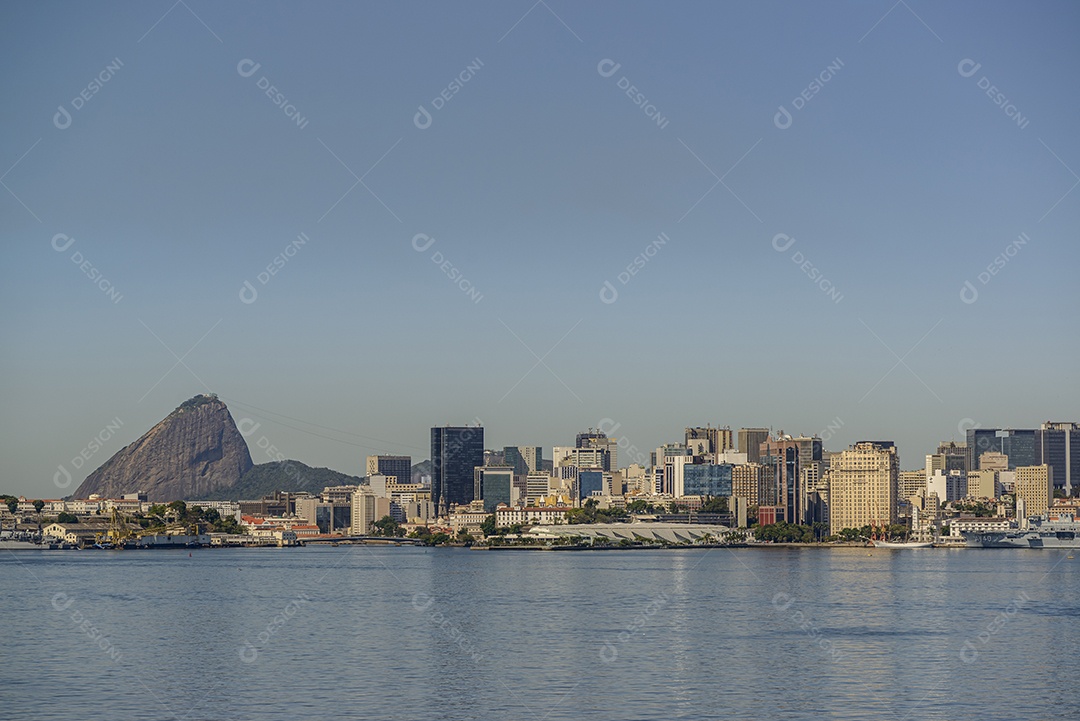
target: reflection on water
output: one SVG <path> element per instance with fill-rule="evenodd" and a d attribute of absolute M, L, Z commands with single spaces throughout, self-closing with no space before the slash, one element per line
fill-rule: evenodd
<path fill-rule="evenodd" d="M 340 547 L 295 549 L 113 552 L 2 552 L 4 651 L 0 672 L 4 718 L 79 719 L 89 718 L 282 719 L 334 716 L 387 719 L 636 719 L 730 717 L 803 719 L 1074 718 L 1080 699 L 1073 670 L 1080 648 L 1072 623 L 1080 612 L 1078 566 L 1061 552 L 834 549 L 741 549 L 611 552 L 479 552 L 457 549 Z"/>

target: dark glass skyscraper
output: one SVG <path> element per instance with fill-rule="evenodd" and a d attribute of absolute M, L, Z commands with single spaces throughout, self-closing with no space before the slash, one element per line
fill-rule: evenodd
<path fill-rule="evenodd" d="M 1037 465 L 1036 438 L 1036 430 L 992 429 L 968 429 L 966 433 L 967 438 L 968 470 L 979 470 L 979 457 L 986 452 L 998 452 L 1008 456 L 1008 468 L 1013 469 L 1023 466 Z"/>
<path fill-rule="evenodd" d="M 465 504 L 474 500 L 474 467 L 484 466 L 484 430 L 482 426 L 464 427 L 443 426 L 431 428 L 432 500 L 433 504 L 439 513 L 443 513 L 453 504 Z"/>
<path fill-rule="evenodd" d="M 1036 432 L 1036 464 L 1049 464 L 1053 469 L 1053 482 L 1056 487 L 1066 489 L 1068 494 L 1072 495 L 1074 487 L 1080 483 L 1080 425 L 1073 423 L 1059 423 L 1045 422 Z"/>

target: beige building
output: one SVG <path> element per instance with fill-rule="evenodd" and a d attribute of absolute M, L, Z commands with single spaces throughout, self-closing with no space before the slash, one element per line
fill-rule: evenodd
<path fill-rule="evenodd" d="M 978 459 L 979 465 L 979 470 L 992 470 L 999 471 L 1008 470 L 1008 466 L 1009 460 L 1007 455 L 997 452 L 990 451 L 980 454 Z"/>
<path fill-rule="evenodd" d="M 1015 471 L 1015 493 L 1018 500 L 1023 498 L 1026 516 L 1041 516 L 1047 513 L 1052 495 L 1053 481 L 1052 468 L 1046 464 L 1041 465 L 1017 467 Z"/>
<path fill-rule="evenodd" d="M 363 487 L 353 493 L 351 503 L 351 519 L 350 530 L 351 534 L 360 536 L 371 535 L 374 523 L 390 513 L 391 502 L 389 498 L 377 496 Z"/>
<path fill-rule="evenodd" d="M 969 471 L 967 475 L 967 496 L 977 499 L 985 498 L 990 499 L 997 498 L 998 476 L 999 471 L 995 470 L 981 469 L 983 470 Z M 983 454 L 983 458 L 990 454 Z"/>
<path fill-rule="evenodd" d="M 927 477 L 925 468 L 911 471 L 900 471 L 898 475 L 898 499 L 902 501 L 909 501 L 916 496 L 917 492 L 921 489 L 926 489 L 927 485 Z"/>
<path fill-rule="evenodd" d="M 768 468 L 758 463 L 748 463 L 734 466 L 732 470 L 732 496 L 746 499 L 747 506 L 756 506 L 760 505 L 761 489 L 769 480 Z"/>
<path fill-rule="evenodd" d="M 833 456 L 831 461 L 829 491 L 830 531 L 834 534 L 845 528 L 860 528 L 867 525 L 895 524 L 897 520 L 897 493 L 899 469 L 899 459 L 895 444 L 884 442 L 860 442 L 853 447 Z"/>

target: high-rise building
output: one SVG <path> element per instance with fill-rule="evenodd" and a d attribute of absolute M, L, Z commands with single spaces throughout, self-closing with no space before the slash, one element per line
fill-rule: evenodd
<path fill-rule="evenodd" d="M 1015 492 L 1018 503 L 1022 500 L 1027 517 L 1046 515 L 1048 510 L 1053 489 L 1053 471 L 1047 463 L 1035 466 L 1023 466 L 1015 468 Z"/>
<path fill-rule="evenodd" d="M 675 444 L 666 444 L 656 449 L 655 456 L 654 469 L 659 474 L 657 492 L 661 494 L 681 495 L 682 467 L 692 461 L 689 448 L 683 445 Z"/>
<path fill-rule="evenodd" d="M 1009 457 L 1009 469 L 1036 464 L 1037 455 L 1036 448 L 1036 431 L 1032 429 L 968 429 L 966 435 L 967 469 L 978 469 L 978 459 L 981 454 L 990 451 L 1002 453 Z"/>
<path fill-rule="evenodd" d="M 466 426 L 460 427 L 445 426 L 431 428 L 432 501 L 440 515 L 448 512 L 449 506 L 455 504 L 466 504 L 474 500 L 474 468 L 484 464 L 484 430 L 482 426 Z"/>
<path fill-rule="evenodd" d="M 732 496 L 744 498 L 749 506 L 759 506 L 762 488 L 768 486 L 771 479 L 767 474 L 767 468 L 757 463 L 747 463 L 733 466 L 732 475 Z"/>
<path fill-rule="evenodd" d="M 361 486 L 361 489 L 354 493 L 351 500 L 351 520 L 350 531 L 352 535 L 371 535 L 374 523 L 387 515 L 391 515 L 391 502 L 389 498 L 378 496 Z"/>
<path fill-rule="evenodd" d="M 966 472 L 969 468 L 967 464 L 967 449 L 966 444 L 947 441 L 939 444 L 936 453 L 937 455 L 944 456 L 942 469 L 947 473 L 954 471 Z"/>
<path fill-rule="evenodd" d="M 768 428 L 741 428 L 738 432 L 738 451 L 747 454 L 747 462 L 752 463 L 760 463 L 760 445 L 769 438 L 770 432 Z"/>
<path fill-rule="evenodd" d="M 896 498 L 899 469 L 899 457 L 895 445 L 891 442 L 869 442 L 863 441 L 831 458 L 829 480 L 829 508 L 831 533 L 835 534 L 846 528 L 861 528 L 867 525 L 895 524 L 897 519 L 897 505 Z"/>
<path fill-rule="evenodd" d="M 410 456 L 383 455 L 369 455 L 366 459 L 366 475 L 371 476 L 375 475 L 394 476 L 399 484 L 406 484 L 411 483 L 412 462 Z"/>
<path fill-rule="evenodd" d="M 551 491 L 551 476 L 545 472 L 536 472 L 534 473 L 529 473 L 526 478 L 526 503 L 531 506 L 536 505 L 541 497 L 547 496 Z"/>
<path fill-rule="evenodd" d="M 1074 486 L 1080 484 L 1080 423 L 1044 422 L 1036 432 L 1036 464 L 1046 464 L 1052 467 L 1055 486 L 1066 489 L 1066 495 L 1073 495 Z"/>
<path fill-rule="evenodd" d="M 918 469 L 920 470 L 900 471 L 898 475 L 898 499 L 901 501 L 909 501 L 916 496 L 917 492 L 921 489 L 926 489 L 927 485 L 927 469 Z"/>
<path fill-rule="evenodd" d="M 771 467 L 775 483 L 776 500 L 762 498 L 762 505 L 780 505 L 786 508 L 784 520 L 793 523 L 805 523 L 805 494 L 800 486 L 800 472 L 801 464 L 822 460 L 822 440 L 817 437 L 793 437 L 782 433 L 767 439 L 760 446 L 761 464 Z"/>
<path fill-rule="evenodd" d="M 693 441 L 700 440 L 705 442 L 704 453 L 715 455 L 734 448 L 732 432 L 731 428 L 713 428 L 710 424 L 705 427 L 686 427 L 684 433 L 685 445 L 691 447 Z"/>
<path fill-rule="evenodd" d="M 534 446 L 506 446 L 503 451 L 504 463 L 513 467 L 515 475 L 526 475 L 530 473 L 539 471 L 542 461 L 542 448 Z"/>
<path fill-rule="evenodd" d="M 498 504 L 515 505 L 517 498 L 517 489 L 514 484 L 515 473 L 513 466 L 479 466 L 474 468 L 474 498 L 482 500 L 484 512 L 494 513 Z"/>
<path fill-rule="evenodd" d="M 674 495 L 678 496 L 715 496 L 732 497 L 732 476 L 733 466 L 726 464 L 697 464 L 697 465 L 682 465 L 682 492 Z"/>
<path fill-rule="evenodd" d="M 976 499 L 995 499 L 998 495 L 998 470 L 988 469 L 982 469 L 980 470 L 970 471 L 966 474 L 967 482 L 967 495 Z"/>
<path fill-rule="evenodd" d="M 604 479 L 604 471 L 600 469 L 583 470 L 578 473 L 578 488 L 577 499 L 583 500 L 593 495 L 599 495 L 603 493 Z"/>
<path fill-rule="evenodd" d="M 594 449 L 603 451 L 604 455 L 601 464 L 597 466 L 606 471 L 618 470 L 617 459 L 618 448 L 617 439 L 610 438 L 603 432 L 591 429 L 586 432 L 578 433 L 575 440 L 575 448 L 580 449 Z"/>

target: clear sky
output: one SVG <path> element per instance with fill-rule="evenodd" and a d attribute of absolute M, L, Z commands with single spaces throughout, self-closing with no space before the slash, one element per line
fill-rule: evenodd
<path fill-rule="evenodd" d="M 681 438 L 685 425 L 763 426 L 826 437 L 832 451 L 867 438 L 896 440 L 906 469 L 968 425 L 1030 427 L 1046 420 L 1080 420 L 1078 304 L 1080 6 L 1072 2 L 717 2 L 223 3 L 166 0 L 137 3 L 7 2 L 0 9 L 0 237 L 3 243 L 0 445 L 0 491 L 56 498 L 194 393 L 216 391 L 240 418 L 262 423 L 248 438 L 256 463 L 269 460 L 260 443 L 306 463 L 360 475 L 369 452 L 427 457 L 430 426 L 483 421 L 488 446 L 572 444 L 574 433 L 599 424 L 644 451 Z M 53 479 L 81 453 L 89 457 L 68 488 Z"/>

